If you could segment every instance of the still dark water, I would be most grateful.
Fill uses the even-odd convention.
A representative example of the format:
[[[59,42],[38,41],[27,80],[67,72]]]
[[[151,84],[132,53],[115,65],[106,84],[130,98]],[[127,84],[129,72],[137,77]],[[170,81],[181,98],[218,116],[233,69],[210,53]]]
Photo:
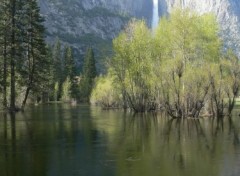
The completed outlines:
[[[0,176],[228,176],[240,176],[240,119],[237,115],[231,119],[215,120],[211,119],[191,120],[171,120],[165,117],[143,116],[136,116],[120,111],[103,111],[99,108],[86,106],[85,105],[73,107],[57,104],[59,105],[47,105],[35,107],[25,112],[24,114],[20,113],[13,117],[0,114]]]

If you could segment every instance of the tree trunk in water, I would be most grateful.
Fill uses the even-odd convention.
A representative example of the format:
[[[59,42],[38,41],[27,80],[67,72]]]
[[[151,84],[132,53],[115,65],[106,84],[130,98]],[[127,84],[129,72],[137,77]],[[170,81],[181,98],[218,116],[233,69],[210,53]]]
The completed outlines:
[[[28,97],[29,94],[31,89],[29,88],[31,87],[28,87],[25,94],[24,100],[23,100],[21,109],[24,110]]]
[[[128,107],[127,102],[127,98],[126,93],[123,89],[122,93],[123,97],[123,108],[125,111]]]
[[[16,4],[16,0],[12,0],[11,17],[12,22],[11,27],[12,28],[11,35],[11,63],[10,61],[11,69],[11,91],[10,89],[11,94],[10,101],[10,111],[14,111],[16,110],[15,103],[15,72],[15,59],[16,55],[15,40],[15,18]]]
[[[15,111],[16,107],[15,106],[15,64],[12,58],[11,60],[11,91],[10,106],[10,111]]]
[[[7,45],[6,36],[4,36],[4,51],[3,55],[4,61],[3,67],[4,66],[3,70],[4,68],[3,73],[3,106],[6,110],[7,108],[7,50],[6,52],[7,48]]]
[[[42,98],[42,103],[47,103],[49,101],[49,97],[48,92],[42,92],[42,96],[41,100]]]

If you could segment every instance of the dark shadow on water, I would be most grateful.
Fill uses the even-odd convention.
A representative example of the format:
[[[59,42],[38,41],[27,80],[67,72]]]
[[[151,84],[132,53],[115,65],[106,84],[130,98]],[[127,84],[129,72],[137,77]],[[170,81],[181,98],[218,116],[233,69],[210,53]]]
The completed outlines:
[[[166,116],[157,114],[137,114],[133,115],[128,112],[116,111],[103,111],[85,106],[80,106],[76,108],[72,108],[64,105],[53,105],[34,108],[21,114],[5,114],[0,122],[0,168],[4,176],[45,176],[49,175],[54,176],[77,175],[124,175],[137,176],[141,175],[158,176],[170,176],[174,175],[185,176],[196,176],[207,175],[216,176],[221,175],[223,169],[232,169],[232,165],[238,161],[240,150],[239,131],[240,127],[239,118],[227,118],[185,119],[172,119]],[[223,167],[222,163],[231,163],[227,167]]]
[[[12,138],[11,136],[12,143],[11,146],[12,144],[12,151],[11,149],[13,164],[12,162],[13,166],[13,171],[12,169],[13,175],[17,175],[17,170],[16,166],[17,166],[16,160],[17,156],[16,138],[16,118],[15,113],[10,113],[11,125],[11,134]]]
[[[230,118],[229,116],[228,120],[229,128],[229,135],[233,134],[233,143],[236,148],[238,146],[239,148],[240,142],[239,135],[234,123],[231,116]]]
[[[1,148],[2,146],[1,152],[3,155],[1,156],[4,156],[4,163],[1,167],[0,165],[1,171],[1,172],[5,174],[7,176],[16,176],[17,174],[17,155],[16,136],[16,122],[15,113],[11,113],[9,114],[3,113],[3,135],[1,141]]]

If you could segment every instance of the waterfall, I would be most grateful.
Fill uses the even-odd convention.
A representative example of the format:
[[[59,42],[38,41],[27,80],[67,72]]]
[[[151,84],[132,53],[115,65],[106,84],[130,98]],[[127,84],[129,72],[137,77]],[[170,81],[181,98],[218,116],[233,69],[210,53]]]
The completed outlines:
[[[158,4],[158,0],[153,0],[153,10],[152,25],[152,29],[155,29],[157,26],[159,21],[159,17]]]

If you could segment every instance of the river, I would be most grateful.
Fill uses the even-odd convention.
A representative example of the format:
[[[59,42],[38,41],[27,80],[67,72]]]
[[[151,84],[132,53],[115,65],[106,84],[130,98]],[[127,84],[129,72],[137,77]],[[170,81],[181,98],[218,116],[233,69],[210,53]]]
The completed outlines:
[[[30,108],[23,113],[19,113],[14,116],[1,114],[0,123],[0,175],[3,176],[203,176],[240,176],[240,120],[237,114],[231,119],[227,118],[223,119],[175,120],[159,115],[135,115],[118,110],[104,111],[97,107],[92,107],[85,105],[80,105],[75,107],[59,104],[53,104],[49,105],[42,105]]]

